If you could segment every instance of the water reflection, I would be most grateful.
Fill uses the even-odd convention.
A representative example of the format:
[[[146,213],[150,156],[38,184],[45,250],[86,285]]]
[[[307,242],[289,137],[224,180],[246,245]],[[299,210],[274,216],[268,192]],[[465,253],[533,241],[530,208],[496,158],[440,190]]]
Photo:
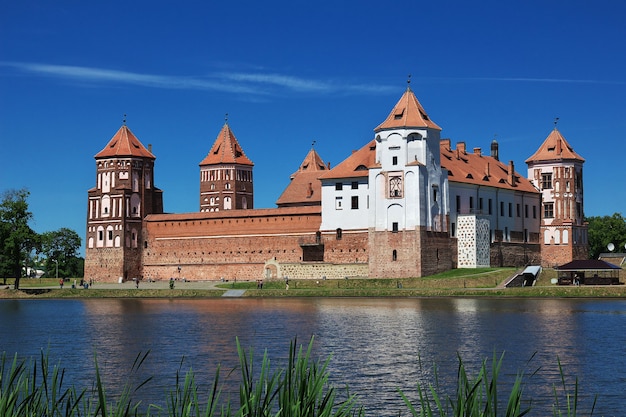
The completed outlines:
[[[151,352],[137,380],[154,375],[148,390],[139,393],[143,398],[163,404],[165,391],[173,387],[177,369],[193,369],[206,391],[220,362],[225,375],[238,364],[234,339],[238,336],[243,346],[253,348],[258,359],[266,348],[273,364],[281,364],[287,359],[289,340],[296,338],[305,345],[315,335],[314,354],[323,358],[332,354],[330,368],[333,381],[340,386],[349,382],[350,389],[358,393],[371,415],[396,415],[399,410],[406,411],[396,390],[400,387],[414,398],[416,383],[434,383],[433,363],[438,365],[439,383],[451,390],[455,385],[459,354],[470,370],[476,371],[482,360],[505,352],[503,375],[505,384],[511,382],[519,370],[540,371],[527,381],[526,392],[538,409],[533,415],[551,414],[552,385],[559,382],[558,357],[568,375],[578,375],[584,404],[589,405],[591,393],[600,393],[598,415],[618,415],[626,381],[617,370],[625,367],[626,359],[623,353],[626,302],[621,300],[406,299],[236,299],[146,300],[0,300],[0,350],[38,358],[40,349],[49,350],[51,358],[60,360],[73,384],[87,386],[93,382],[93,359],[96,354],[108,387],[120,387],[126,380],[133,361],[140,352]],[[234,391],[238,373],[226,377],[227,390]]]

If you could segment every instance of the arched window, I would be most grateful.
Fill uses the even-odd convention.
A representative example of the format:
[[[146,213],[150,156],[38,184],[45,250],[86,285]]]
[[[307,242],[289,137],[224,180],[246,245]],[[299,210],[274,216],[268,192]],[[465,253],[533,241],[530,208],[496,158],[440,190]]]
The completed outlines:
[[[392,252],[392,261],[397,261],[397,250],[394,249]]]
[[[342,230],[341,228],[337,228],[336,231],[336,238],[337,240],[341,240],[342,238]]]

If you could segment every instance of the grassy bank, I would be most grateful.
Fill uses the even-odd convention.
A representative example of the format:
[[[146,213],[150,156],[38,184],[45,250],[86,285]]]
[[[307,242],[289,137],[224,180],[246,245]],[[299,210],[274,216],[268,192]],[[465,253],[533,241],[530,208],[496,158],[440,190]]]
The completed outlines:
[[[69,282],[60,290],[57,279],[22,279],[20,283],[21,290],[0,289],[0,298],[181,298],[220,297],[228,290],[236,289],[245,290],[244,297],[447,297],[475,297],[479,296],[508,297],[626,297],[626,285],[608,286],[559,286],[551,283],[557,272],[548,268],[542,272],[535,287],[504,288],[502,284],[515,274],[516,270],[512,268],[484,268],[482,269],[456,269],[428,277],[397,279],[378,279],[354,278],[335,280],[300,280],[290,279],[288,290],[284,280],[265,280],[262,289],[258,288],[256,280],[205,284],[191,282],[183,283],[177,282],[174,289],[165,288],[165,283],[161,283],[161,288],[156,288],[156,284],[142,283],[138,289],[130,284],[119,285],[115,284],[104,285],[98,284],[88,289],[72,289]],[[7,280],[7,284],[12,284],[11,280]]]

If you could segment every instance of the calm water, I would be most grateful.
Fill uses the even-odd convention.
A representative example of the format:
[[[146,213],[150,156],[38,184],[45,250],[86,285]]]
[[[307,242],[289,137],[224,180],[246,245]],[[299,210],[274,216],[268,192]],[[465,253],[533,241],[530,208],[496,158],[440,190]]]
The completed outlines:
[[[390,416],[408,412],[396,391],[400,388],[414,396],[417,382],[433,382],[433,363],[437,362],[440,384],[453,388],[457,376],[457,351],[472,371],[484,360],[505,352],[503,379],[510,381],[519,369],[536,375],[525,377],[527,398],[533,398],[533,416],[551,415],[552,386],[559,383],[558,356],[567,375],[579,377],[582,410],[589,410],[595,393],[599,395],[594,416],[623,415],[626,408],[622,403],[626,389],[626,300],[531,300],[485,299],[196,299],[191,300],[0,300],[0,351],[38,358],[42,349],[67,369],[70,384],[89,387],[94,379],[94,352],[103,371],[107,387],[119,387],[126,381],[130,367],[139,352],[151,351],[141,371],[155,379],[139,393],[142,399],[164,404],[165,392],[174,386],[176,370],[193,368],[198,380],[206,384],[212,381],[217,364],[221,364],[227,388],[235,386],[237,373],[225,375],[237,365],[235,336],[239,337],[242,345],[260,355],[266,348],[274,364],[285,360],[291,338],[307,345],[311,336],[315,337],[315,356],[323,358],[332,355],[330,369],[335,385],[349,384],[351,391],[357,392],[369,415]]]

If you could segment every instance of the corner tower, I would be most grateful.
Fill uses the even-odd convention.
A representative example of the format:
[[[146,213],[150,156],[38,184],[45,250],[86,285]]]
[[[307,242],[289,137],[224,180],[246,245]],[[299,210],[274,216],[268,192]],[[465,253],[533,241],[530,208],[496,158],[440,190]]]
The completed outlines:
[[[113,282],[135,278],[141,278],[142,273],[143,227],[143,218],[149,214],[163,213],[162,191],[154,186],[154,165],[155,157],[135,136],[124,123],[102,151],[95,155],[96,165],[96,186],[88,191],[87,226],[85,261],[85,278],[106,282]]]
[[[210,151],[200,164],[200,212],[210,212],[233,209],[253,209],[253,179],[252,172],[254,164],[244,153],[234,134],[226,122],[217,137]]]
[[[449,238],[447,221],[448,207],[448,185],[447,174],[442,170],[440,160],[440,127],[431,119],[409,86],[384,122],[375,128],[375,165],[369,169],[370,201],[369,220],[370,276],[423,276],[451,268],[451,242]]]
[[[535,153],[525,161],[528,166],[528,177],[535,186],[540,190],[542,199],[540,233],[542,265],[547,266],[561,265],[576,259],[588,259],[588,249],[587,226],[584,222],[583,177],[583,164],[585,160],[575,152],[559,131],[556,126]]]

